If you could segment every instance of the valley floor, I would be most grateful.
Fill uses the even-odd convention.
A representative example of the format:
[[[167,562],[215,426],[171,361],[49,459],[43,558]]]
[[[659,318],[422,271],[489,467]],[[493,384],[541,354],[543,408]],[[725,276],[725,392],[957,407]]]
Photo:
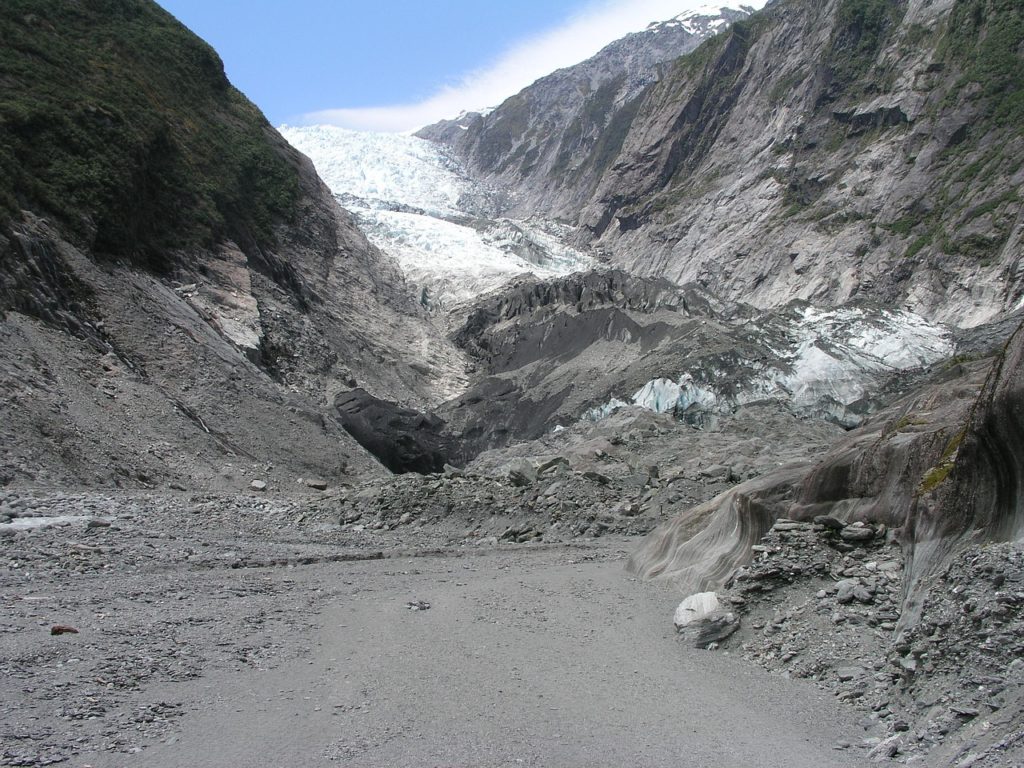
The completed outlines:
[[[729,654],[692,650],[677,639],[669,617],[680,596],[665,587],[637,583],[622,568],[637,539],[613,537],[554,545],[448,547],[432,529],[350,533],[307,516],[304,498],[89,494],[72,496],[26,495],[16,500],[18,517],[80,515],[64,525],[5,535],[0,544],[0,765],[147,766],[517,766],[842,766],[862,763],[860,715],[809,682],[786,680]],[[68,625],[79,633],[50,634],[55,625]]]

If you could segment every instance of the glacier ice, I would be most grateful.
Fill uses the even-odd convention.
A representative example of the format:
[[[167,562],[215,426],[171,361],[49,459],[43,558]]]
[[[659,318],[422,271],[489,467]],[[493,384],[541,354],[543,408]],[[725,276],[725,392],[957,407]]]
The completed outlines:
[[[763,347],[774,355],[767,361],[747,361],[743,364],[751,374],[746,384],[728,393],[716,387],[715,382],[729,381],[729,371],[712,366],[683,373],[677,380],[663,377],[650,380],[627,401],[615,398],[584,413],[586,419],[599,420],[630,404],[660,413],[728,413],[745,404],[772,398],[787,403],[795,412],[822,417],[852,427],[862,419],[855,406],[891,373],[927,367],[952,355],[955,349],[949,329],[907,311],[848,306],[828,310],[803,307],[787,317],[773,318],[778,325],[763,335]]]
[[[353,212],[372,243],[397,260],[408,280],[420,290],[424,302],[438,307],[463,302],[500,287],[519,274],[532,273],[540,278],[555,277],[591,267],[591,258],[566,244],[570,230],[553,223],[539,220],[524,221],[489,218],[490,192],[473,182],[442,146],[410,135],[370,133],[323,125],[303,127],[281,126],[280,131],[291,144],[310,157],[322,178],[346,208]]]

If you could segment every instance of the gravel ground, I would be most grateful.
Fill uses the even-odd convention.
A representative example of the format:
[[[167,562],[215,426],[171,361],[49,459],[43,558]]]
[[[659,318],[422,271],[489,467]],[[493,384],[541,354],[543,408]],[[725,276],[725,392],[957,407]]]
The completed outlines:
[[[842,766],[860,764],[866,752],[856,712],[804,681],[782,680],[733,655],[692,650],[676,637],[669,618],[679,596],[663,587],[639,584],[624,574],[623,561],[636,539],[613,536],[554,544],[449,545],[450,532],[406,526],[390,531],[345,531],[310,514],[310,497],[93,494],[55,495],[23,493],[0,502],[0,557],[0,765],[148,766],[503,765]],[[29,527],[62,515],[71,518],[51,526]]]

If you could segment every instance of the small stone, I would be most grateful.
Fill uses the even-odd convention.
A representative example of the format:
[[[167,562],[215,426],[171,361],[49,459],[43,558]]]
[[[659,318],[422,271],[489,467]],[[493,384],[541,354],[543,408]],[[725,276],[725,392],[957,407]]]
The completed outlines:
[[[250,488],[255,491],[262,492],[267,489],[267,482],[260,480],[253,480],[250,484]]]
[[[731,471],[729,467],[719,464],[715,464],[700,470],[700,477],[714,481],[728,481],[731,476]]]
[[[50,630],[50,634],[54,636],[58,636],[66,634],[79,634],[79,632],[76,628],[66,625],[53,625]]]
[[[875,533],[873,529],[869,527],[861,525],[851,525],[843,528],[840,533],[840,537],[845,541],[850,542],[862,542],[869,541],[875,537]]]
[[[864,675],[864,670],[860,667],[845,667],[837,669],[837,675],[840,682],[848,682],[859,678]]]
[[[838,531],[842,530],[845,526],[843,522],[834,517],[825,515],[819,515],[814,518],[813,522],[828,529]]]
[[[327,490],[328,486],[327,482],[321,479],[308,479],[304,482],[309,488],[322,491]]]
[[[537,468],[538,474],[544,474],[558,468],[569,468],[569,462],[567,458],[563,456],[556,456],[540,463]]]
[[[881,762],[893,759],[899,752],[902,744],[901,737],[894,735],[884,740],[870,751],[868,757],[874,762]]]
[[[855,592],[859,589],[863,589],[859,578],[845,579],[837,583],[837,601],[841,604],[848,604],[853,602],[856,597]]]
[[[86,528],[90,529],[105,528],[111,527],[111,522],[106,520],[98,519],[92,519],[87,522]]]
[[[406,606],[409,610],[416,611],[423,611],[431,609],[431,604],[421,600],[414,600],[407,603]]]
[[[772,530],[782,532],[802,530],[806,530],[807,526],[803,523],[788,521],[779,521],[773,525]]]
[[[959,717],[967,719],[973,719],[979,715],[979,710],[970,707],[952,706],[950,711]]]
[[[853,589],[853,598],[859,602],[866,604],[870,604],[875,600],[872,594],[865,586],[858,586]]]

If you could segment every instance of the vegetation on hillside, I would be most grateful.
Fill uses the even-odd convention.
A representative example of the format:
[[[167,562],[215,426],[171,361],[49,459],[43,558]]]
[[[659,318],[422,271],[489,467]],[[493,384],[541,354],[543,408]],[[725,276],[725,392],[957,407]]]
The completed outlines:
[[[1024,5],[1018,0],[958,0],[950,15],[944,45],[945,53],[963,72],[961,86],[980,85],[980,96],[986,100],[988,113],[999,124],[1020,128],[1024,123]]]
[[[155,268],[163,267],[167,250],[209,244],[227,236],[244,246],[272,243],[274,223],[292,218],[298,194],[298,174],[287,158],[268,141],[269,126],[259,110],[227,82],[218,54],[150,0],[46,0],[5,0],[0,5],[0,224],[27,209],[56,218],[70,235],[90,245],[97,254],[129,258]]]
[[[863,77],[874,67],[878,54],[891,31],[898,27],[906,11],[906,3],[901,0],[840,0],[833,32],[825,57],[831,78],[828,96],[834,98],[840,93],[853,89],[867,87]]]

